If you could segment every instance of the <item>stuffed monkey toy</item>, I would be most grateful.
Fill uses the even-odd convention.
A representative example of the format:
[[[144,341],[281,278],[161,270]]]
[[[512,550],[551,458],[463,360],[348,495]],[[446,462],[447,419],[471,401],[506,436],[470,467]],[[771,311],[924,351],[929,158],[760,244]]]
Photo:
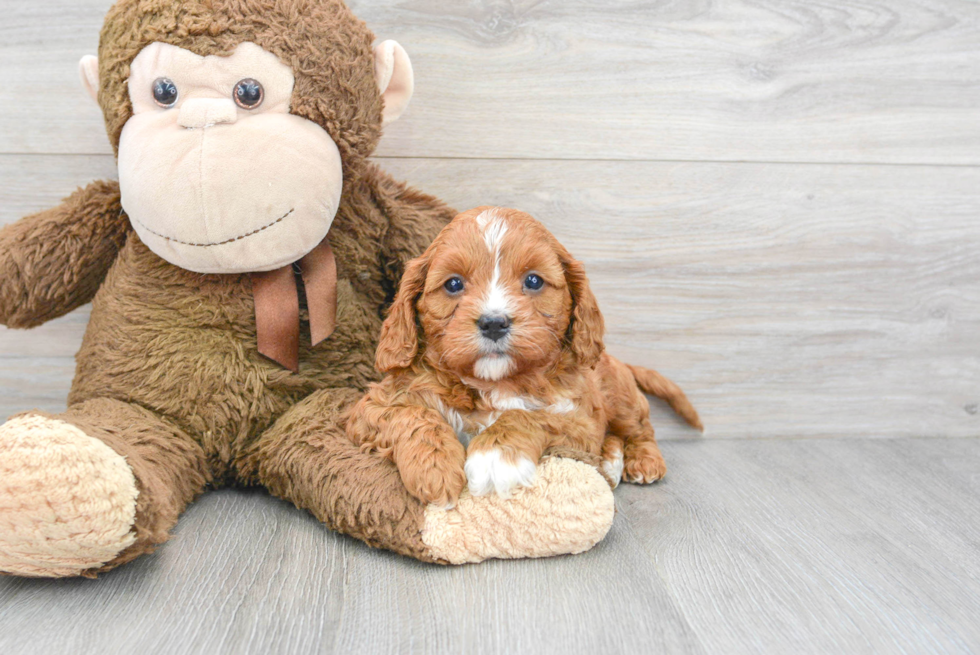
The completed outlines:
[[[455,508],[425,507],[407,493],[393,464],[355,447],[344,434],[344,414],[377,376],[372,364],[382,321],[406,262],[418,255],[456,212],[436,199],[399,184],[368,160],[385,124],[399,116],[413,92],[412,68],[404,49],[390,40],[372,48],[374,36],[341,0],[121,0],[107,13],[97,57],[85,57],[80,64],[83,82],[102,109],[119,168],[119,182],[97,182],[79,190],[57,207],[25,218],[0,230],[0,322],[12,328],[34,327],[89,302],[93,304],[65,414],[30,411],[0,425],[0,572],[33,577],[93,576],[151,551],[165,540],[186,505],[209,487],[256,484],[310,512],[331,528],[419,560],[443,563],[475,562],[490,557],[532,557],[583,551],[602,539],[612,523],[613,501],[609,486],[585,457],[561,452],[540,468],[538,484],[508,498],[463,496]]]

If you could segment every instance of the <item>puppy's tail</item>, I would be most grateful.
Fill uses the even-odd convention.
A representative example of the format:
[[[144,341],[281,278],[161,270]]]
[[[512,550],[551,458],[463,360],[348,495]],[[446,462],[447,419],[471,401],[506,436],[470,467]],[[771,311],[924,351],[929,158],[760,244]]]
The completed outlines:
[[[642,391],[663,400],[682,418],[690,425],[703,432],[704,428],[697,412],[680,387],[657,371],[627,364],[627,366],[632,373],[637,384]]]

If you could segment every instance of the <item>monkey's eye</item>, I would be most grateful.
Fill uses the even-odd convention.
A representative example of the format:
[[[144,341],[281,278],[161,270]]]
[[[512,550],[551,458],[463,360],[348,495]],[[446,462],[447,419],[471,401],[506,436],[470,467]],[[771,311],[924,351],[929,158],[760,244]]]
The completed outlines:
[[[465,287],[463,280],[459,277],[452,277],[444,285],[445,290],[451,295],[455,295],[461,293]]]
[[[244,109],[254,109],[261,105],[264,98],[264,90],[261,84],[253,79],[250,78],[239,81],[234,90],[234,98],[237,104]]]
[[[544,285],[544,280],[537,274],[532,273],[527,275],[524,281],[524,289],[532,291],[539,291]]]
[[[178,89],[172,80],[168,78],[162,77],[155,80],[153,84],[153,96],[155,101],[160,107],[167,108],[171,108],[176,104],[178,97]]]

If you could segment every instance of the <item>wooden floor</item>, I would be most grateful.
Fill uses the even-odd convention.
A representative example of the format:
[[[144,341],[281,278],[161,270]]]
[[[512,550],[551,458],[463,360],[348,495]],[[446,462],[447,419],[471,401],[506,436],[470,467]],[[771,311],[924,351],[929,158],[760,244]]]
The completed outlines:
[[[304,513],[255,490],[211,492],[190,508],[166,547],[96,581],[0,580],[0,653],[347,653],[461,652],[476,653],[975,653],[980,651],[980,3],[969,0],[699,0],[691,3],[642,0],[351,0],[351,6],[382,37],[401,41],[416,64],[417,93],[406,116],[390,127],[376,157],[387,170],[460,208],[502,203],[531,211],[586,263],[609,327],[608,348],[626,360],[657,367],[684,385],[707,422],[708,435],[695,438],[658,405],[653,416],[671,471],[662,485],[617,489],[618,518],[608,539],[584,556],[441,569],[376,551],[328,531]],[[0,225],[52,205],[80,184],[116,175],[102,120],[78,83],[76,61],[94,51],[108,0],[0,0]],[[83,309],[28,333],[0,329],[0,419],[30,407],[62,410],[89,310]]]
[[[378,551],[328,531],[307,514],[261,492],[228,490],[207,494],[185,514],[172,541],[155,553],[93,581],[0,579],[0,653],[19,653],[559,653],[976,653],[980,647],[980,502],[980,442],[975,439],[670,440],[663,447],[672,469],[664,483],[651,487],[625,486],[616,491],[619,512],[612,532],[599,546],[582,556],[440,568]]]

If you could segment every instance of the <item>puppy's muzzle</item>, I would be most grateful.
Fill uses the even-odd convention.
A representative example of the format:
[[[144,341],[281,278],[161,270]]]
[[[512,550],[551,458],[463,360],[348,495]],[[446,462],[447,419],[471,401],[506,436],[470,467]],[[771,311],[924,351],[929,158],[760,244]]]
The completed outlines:
[[[509,334],[511,325],[509,317],[497,315],[482,315],[477,322],[477,326],[482,336],[494,342],[497,342]]]

